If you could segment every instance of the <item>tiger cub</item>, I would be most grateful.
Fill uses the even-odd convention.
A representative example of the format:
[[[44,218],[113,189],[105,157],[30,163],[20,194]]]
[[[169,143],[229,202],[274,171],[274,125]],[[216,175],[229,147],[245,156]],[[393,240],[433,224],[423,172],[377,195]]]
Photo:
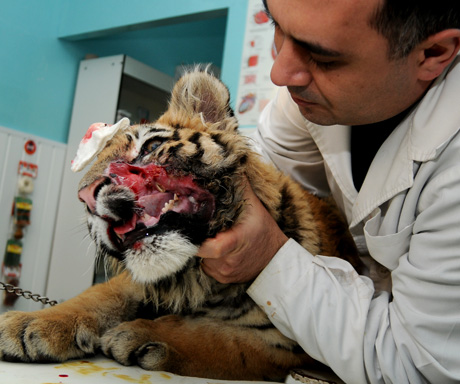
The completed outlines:
[[[237,122],[229,105],[229,92],[221,82],[206,72],[197,70],[186,74],[174,87],[168,110],[153,124],[126,126],[101,142],[97,160],[80,182],[79,197],[86,205],[89,230],[99,254],[114,261],[122,271],[106,283],[93,286],[80,295],[56,306],[31,313],[10,312],[0,317],[0,355],[3,360],[28,362],[59,361],[80,357],[100,351],[124,365],[136,364],[147,370],[163,370],[182,375],[235,380],[282,380],[291,368],[315,363],[295,342],[283,336],[270,322],[264,313],[246,294],[249,284],[221,284],[203,273],[197,253],[201,242],[236,223],[245,205],[243,193],[246,180],[285,233],[296,240],[313,254],[336,255],[356,261],[354,244],[338,212],[327,202],[305,192],[293,181],[262,161],[251,149],[247,139],[237,133]]]

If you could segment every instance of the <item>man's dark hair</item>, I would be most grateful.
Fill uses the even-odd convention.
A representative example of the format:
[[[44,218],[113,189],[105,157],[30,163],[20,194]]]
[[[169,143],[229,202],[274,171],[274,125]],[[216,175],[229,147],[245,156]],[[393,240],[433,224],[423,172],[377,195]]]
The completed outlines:
[[[460,29],[460,0],[438,0],[434,1],[422,0],[383,0],[381,5],[376,10],[370,21],[370,25],[388,40],[389,46],[389,50],[388,54],[390,59],[399,59],[404,58],[420,43],[432,35],[444,30],[452,28]]]

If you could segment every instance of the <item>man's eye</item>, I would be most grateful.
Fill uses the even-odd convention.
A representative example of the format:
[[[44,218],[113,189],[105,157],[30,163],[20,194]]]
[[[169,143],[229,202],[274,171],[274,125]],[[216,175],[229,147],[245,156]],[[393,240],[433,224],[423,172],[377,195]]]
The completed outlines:
[[[340,66],[341,64],[341,62],[340,61],[332,60],[327,60],[317,59],[310,56],[310,62],[319,68],[320,68],[324,70],[333,69]]]
[[[142,151],[144,155],[147,154],[148,154],[154,151],[163,144],[164,140],[157,139],[153,139],[148,141],[143,145],[143,147]]]
[[[324,69],[330,69],[338,65],[338,62],[334,61],[316,61],[316,65],[319,67],[322,67]]]

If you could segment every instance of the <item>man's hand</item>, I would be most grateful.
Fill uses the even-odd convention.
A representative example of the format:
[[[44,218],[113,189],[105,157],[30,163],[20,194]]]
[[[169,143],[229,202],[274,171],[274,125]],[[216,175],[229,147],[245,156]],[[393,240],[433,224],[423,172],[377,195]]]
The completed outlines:
[[[246,202],[245,209],[239,222],[227,231],[219,233],[216,237],[207,240],[200,248],[198,255],[203,258],[202,267],[205,273],[222,283],[229,283],[246,282],[254,279],[265,267],[277,252],[288,239],[254,193],[248,182],[244,194]]]

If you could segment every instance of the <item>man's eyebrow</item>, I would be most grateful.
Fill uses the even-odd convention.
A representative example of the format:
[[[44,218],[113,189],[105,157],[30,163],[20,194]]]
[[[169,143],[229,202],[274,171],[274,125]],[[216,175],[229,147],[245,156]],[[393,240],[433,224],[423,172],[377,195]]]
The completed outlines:
[[[314,54],[327,57],[331,57],[335,58],[340,57],[345,55],[341,52],[328,48],[324,47],[318,43],[302,41],[295,38],[293,38],[293,41],[300,46],[305,49]]]
[[[293,41],[297,44],[310,52],[321,56],[337,58],[345,55],[343,53],[329,48],[324,47],[318,43],[310,42],[299,40],[293,37]],[[273,17],[268,9],[267,0],[262,0],[264,6],[264,10],[267,15],[273,24],[277,25],[276,21]]]

